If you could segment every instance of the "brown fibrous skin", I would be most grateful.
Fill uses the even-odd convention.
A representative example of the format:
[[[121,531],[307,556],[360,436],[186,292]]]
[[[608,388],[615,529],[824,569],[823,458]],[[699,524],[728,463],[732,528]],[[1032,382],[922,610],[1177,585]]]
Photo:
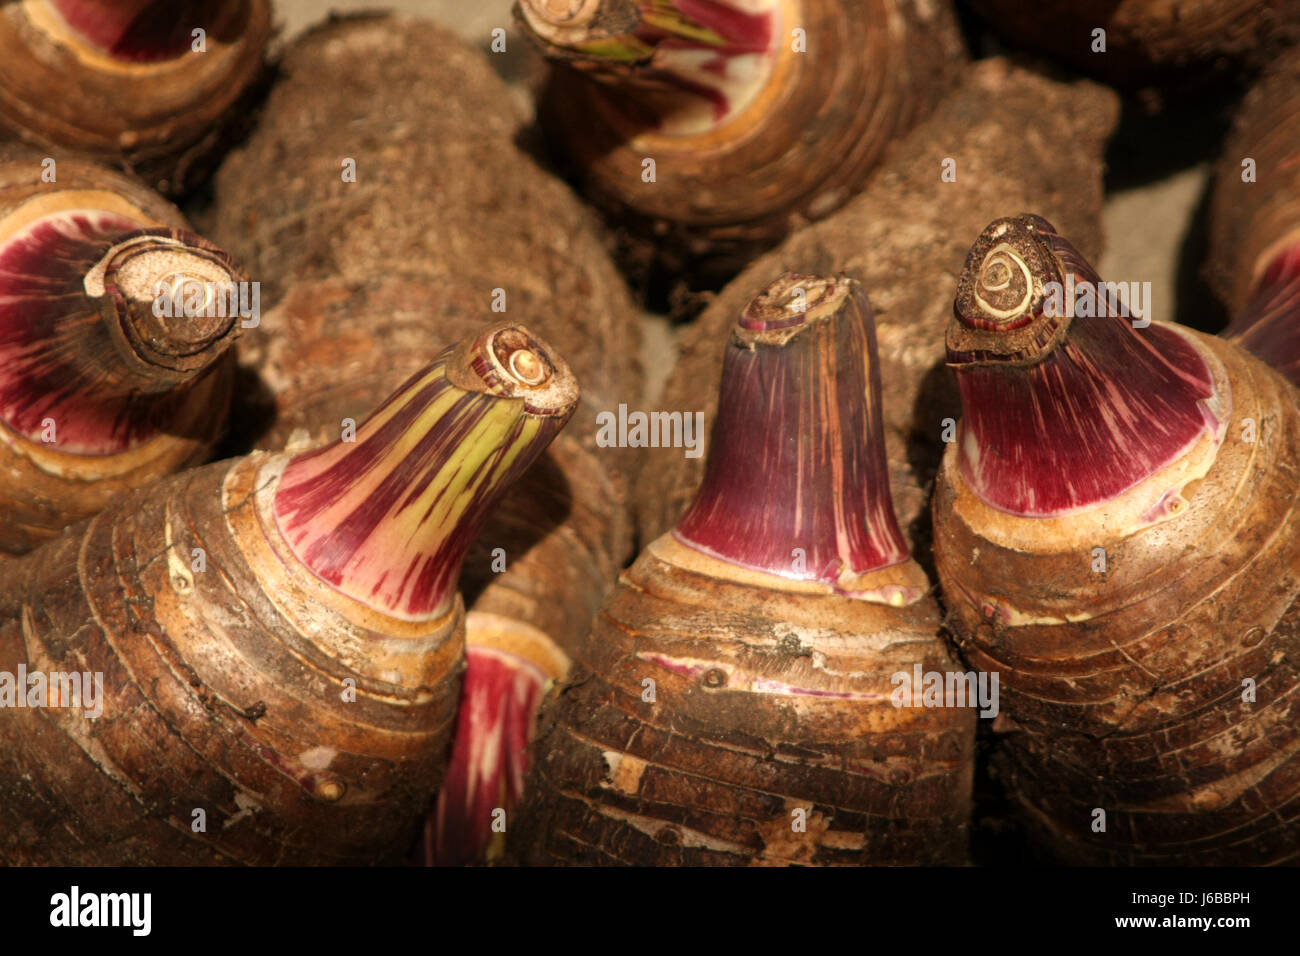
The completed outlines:
[[[993,767],[1041,842],[1062,861],[1093,864],[1239,865],[1293,862],[1300,856],[1300,729],[1291,707],[1300,679],[1300,542],[1293,484],[1300,447],[1300,420],[1294,387],[1231,343],[1156,322],[1150,329],[1189,343],[1214,376],[1215,392],[1209,405],[1223,433],[1201,437],[1186,454],[1126,491],[1060,517],[1021,516],[988,506],[964,480],[958,443],[946,455],[934,495],[934,554],[952,630],[964,660],[979,670],[1001,673],[1003,736]],[[1104,423],[1119,410],[1094,407],[1079,388],[1080,412]],[[1033,375],[1030,369],[1006,367],[1006,375]],[[1074,323],[1122,320],[1077,318]]]
[[[1102,148],[1117,118],[1117,97],[1090,82],[1059,83],[999,59],[972,65],[959,89],[895,148],[867,189],[840,212],[795,234],[732,280],[684,337],[681,357],[657,405],[668,410],[700,410],[712,422],[717,395],[709,390],[721,367],[723,331],[763,283],[778,272],[850,272],[870,288],[880,352],[886,440],[895,507],[919,560],[926,564],[927,485],[942,455],[945,419],[959,418],[959,400],[944,364],[943,334],[969,241],[1006,202],[1055,212],[1058,222],[1068,223],[1080,247],[1090,255],[1100,250]],[[684,510],[700,480],[704,458],[686,459],[678,449],[642,449],[633,493],[641,541],[649,541],[668,530]],[[956,182],[941,180],[947,159],[955,161]]]
[[[266,276],[265,302],[276,304],[242,344],[241,361],[262,398],[239,416],[257,424],[244,437],[259,448],[302,447],[336,438],[345,419],[355,419],[408,374],[430,345],[452,340],[490,319],[499,288],[507,317],[522,316],[567,357],[582,388],[582,401],[571,423],[492,514],[463,566],[461,582],[470,613],[467,638],[471,647],[543,662],[547,673],[558,677],[633,548],[623,451],[596,446],[596,414],[640,397],[639,314],[603,246],[595,217],[514,143],[521,130],[507,89],[483,56],[439,26],[423,21],[370,16],[334,20],[291,45],[257,132],[225,165],[217,177],[214,231]],[[342,182],[342,161],[356,160],[356,182]],[[410,90],[439,90],[437,109]]]
[[[1034,4],[1010,0],[975,0],[974,7],[995,31],[1013,44],[1038,55],[1050,54],[1108,82],[1127,87],[1155,85],[1168,90],[1199,86],[1229,65],[1259,66],[1300,34],[1300,7],[1292,0],[1050,0]],[[1105,30],[1105,52],[1094,51],[1096,29]]]
[[[261,447],[280,447],[297,431],[308,442],[337,438],[343,418],[355,418],[411,371],[417,356],[493,318],[494,289],[504,290],[506,317],[521,316],[568,358],[584,394],[573,421],[494,516],[465,567],[464,591],[478,609],[524,620],[562,645],[579,640],[632,545],[620,451],[595,447],[595,414],[639,396],[638,313],[602,246],[593,218],[562,184],[537,167],[512,141],[519,129],[507,89],[482,56],[444,29],[426,21],[369,16],[336,19],[298,39],[284,55],[282,76],[249,143],[231,156],[217,176],[215,233],[265,278],[264,301],[279,304],[248,339],[242,362],[257,373],[268,398],[270,427],[250,437]],[[436,110],[410,91],[416,89],[441,91]],[[342,182],[343,159],[356,160],[356,182]],[[506,573],[491,570],[494,548],[505,549]]]
[[[1204,271],[1234,316],[1246,308],[1257,291],[1261,276],[1285,247],[1300,242],[1300,93],[1300,47],[1279,58],[1270,71],[1244,98],[1216,169],[1210,216],[1210,254]],[[1245,160],[1252,160],[1251,181],[1245,181]]]
[[[558,61],[539,100],[539,116],[551,145],[619,233],[634,276],[655,261],[668,275],[687,270],[700,282],[714,284],[730,276],[801,224],[827,216],[856,194],[898,138],[929,113],[956,82],[967,58],[950,3],[904,0],[776,0],[778,20],[772,75],[754,101],[708,130],[692,134],[663,132],[645,114],[644,88],[634,84],[644,65],[607,64],[596,81],[574,67],[599,67],[598,59],[544,45]],[[643,181],[645,158],[655,159],[655,181]],[[795,29],[803,31],[803,52],[795,51]]]
[[[267,515],[255,496],[262,457],[201,468],[132,494],[77,531],[10,565],[0,592],[0,659],[6,669],[102,673],[103,715],[90,722],[75,708],[7,708],[0,724],[0,857],[10,863],[71,865],[360,864],[396,859],[410,839],[442,771],[456,707],[464,639],[461,608],[431,626],[402,633],[399,623],[349,602],[325,603],[323,585],[270,550]],[[206,571],[191,570],[196,547],[204,550]],[[195,833],[196,810],[203,810],[205,830]],[[347,701],[348,680],[355,682],[355,701]],[[383,673],[404,667],[401,681]]]
[[[528,864],[750,865],[757,864],[958,864],[966,859],[974,740],[974,711],[937,708],[895,708],[889,699],[894,672],[959,670],[938,635],[940,619],[932,600],[899,610],[840,597],[781,594],[691,573],[650,550],[622,578],[563,688],[542,712],[531,773],[511,844]],[[758,679],[797,683],[810,691],[879,695],[877,700],[848,708],[841,699],[752,693],[748,685]],[[653,663],[655,658],[702,660],[702,673],[689,677]],[[807,832],[792,831],[798,809],[805,810]],[[647,679],[654,680],[655,702],[646,701]]]
[[[576,404],[577,386],[563,361],[522,327],[501,324],[444,351],[359,427],[358,440],[295,456],[259,453],[190,472],[128,496],[86,524],[7,567],[0,585],[0,668],[5,674],[75,672],[99,679],[97,703],[86,698],[0,709],[0,860],[32,864],[357,864],[399,861],[419,829],[445,767],[464,663],[464,606],[454,584],[466,547],[495,501],[564,423]],[[496,342],[550,375],[526,387],[484,358]],[[401,582],[400,589],[371,587],[374,579]]]
[[[0,420],[0,552],[24,553],[75,522],[96,513],[123,494],[208,459],[225,426],[234,375],[233,341],[243,328],[239,318],[180,320],[208,323],[210,342],[163,342],[152,336],[150,310],[133,303],[144,319],[133,327],[121,319],[123,306],[110,307],[103,296],[91,296],[65,256],[39,261],[17,249],[27,273],[11,260],[5,280],[14,297],[5,304],[22,322],[8,329],[3,345],[27,356],[49,391],[27,396],[32,418],[54,409],[55,442]],[[188,233],[186,220],[176,208],[132,178],[75,157],[61,157],[52,168],[42,165],[42,154],[26,147],[0,147],[0,219],[5,223],[1,243],[29,225],[72,214],[111,218],[121,236],[146,230],[182,241],[235,283],[245,276],[221,250]],[[105,448],[94,452],[66,445],[65,437],[76,432],[91,439],[101,418],[122,429],[132,420],[131,432],[115,445],[103,434]],[[61,295],[40,306],[35,292],[45,280],[71,283]],[[24,328],[43,329],[49,342],[19,340]],[[117,328],[118,324],[140,338],[128,343]],[[47,168],[56,170],[56,182],[42,181]],[[113,244],[104,239],[101,247],[106,254]],[[3,372],[16,373],[17,360]]]
[[[155,188],[170,195],[184,194],[205,180],[233,135],[232,131],[264,73],[264,56],[272,28],[269,0],[222,0],[206,3],[162,3],[118,3],[120,10],[138,9],[140,15],[112,50],[102,48],[95,38],[75,29],[60,8],[95,8],[95,0],[79,3],[26,0],[5,4],[0,15],[0,131],[59,157],[69,149],[135,173]],[[170,18],[178,23],[165,54],[149,55],[147,32]],[[205,51],[192,50],[194,28],[205,28]]]
[[[899,706],[897,675],[958,670],[940,634],[940,619],[923,574],[903,549],[877,566],[858,566],[872,550],[851,547],[831,498],[851,504],[840,520],[861,522],[869,539],[886,550],[902,539],[890,513],[888,493],[865,474],[885,475],[874,359],[868,365],[866,389],[844,391],[866,360],[845,337],[816,338],[812,323],[863,323],[870,337],[870,311],[853,280],[788,275],[772,285],[833,282],[832,316],[809,321],[788,349],[779,332],[733,332],[723,388],[739,392],[727,425],[757,445],[752,467],[711,461],[711,494],[697,500],[696,522],[684,522],[643,551],[606,602],[564,685],[544,703],[528,782],[508,846],[515,860],[529,864],[739,865],[954,864],[966,860],[976,712],[965,707]],[[832,489],[827,496],[799,495],[774,522],[744,515],[750,471],[768,466],[783,446],[796,482],[813,472]],[[808,545],[809,566],[791,577],[778,561],[766,571],[752,565],[780,543]],[[811,558],[828,545],[840,574],[819,579]],[[772,408],[749,402],[751,376],[774,391]],[[802,537],[834,523],[841,533],[823,541]],[[792,416],[807,430],[791,451]],[[730,531],[735,521],[756,521],[744,535]],[[751,352],[784,352],[770,363]],[[864,598],[893,589],[895,599]],[[864,419],[865,433],[845,432]]]

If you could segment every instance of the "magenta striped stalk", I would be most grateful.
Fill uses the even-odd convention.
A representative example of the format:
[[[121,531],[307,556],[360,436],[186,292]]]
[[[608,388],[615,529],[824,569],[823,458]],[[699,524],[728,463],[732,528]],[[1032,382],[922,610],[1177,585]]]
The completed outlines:
[[[174,59],[192,51],[194,29],[199,28],[217,35],[232,13],[238,13],[243,4],[238,0],[49,0],[69,28],[110,57],[127,62],[145,63]]]
[[[284,471],[275,495],[275,517],[281,533],[302,562],[335,589],[373,608],[407,619],[424,619],[444,614],[455,594],[461,563],[489,511],[558,433],[575,409],[579,389],[570,371],[550,349],[520,326],[500,325],[440,354],[430,366],[413,376],[350,435],[345,422],[341,439],[323,448],[296,456]]]
[[[1181,457],[1206,434],[1217,435],[1223,429],[1211,371],[1198,349],[1175,330],[1128,316],[1088,262],[1048,222],[1034,215],[999,219],[986,228],[972,248],[959,283],[948,339],[948,363],[957,377],[963,408],[958,454],[963,479],[987,504],[1014,515],[1044,517],[1064,515],[1115,498]],[[1053,300],[1051,282],[1061,289],[1090,287],[1096,315],[1075,315],[1059,295]]]
[[[772,284],[742,313],[727,345],[717,417],[712,430],[704,480],[690,508],[673,532],[678,541],[698,551],[731,564],[793,580],[819,582],[846,593],[855,593],[857,576],[907,561],[910,555],[894,514],[884,448],[878,364],[871,309],[859,285],[851,279],[786,274]]]

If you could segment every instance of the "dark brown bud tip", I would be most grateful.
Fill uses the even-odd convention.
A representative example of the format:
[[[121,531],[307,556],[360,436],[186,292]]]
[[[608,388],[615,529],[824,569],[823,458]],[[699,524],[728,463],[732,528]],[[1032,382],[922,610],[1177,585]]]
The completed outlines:
[[[1041,246],[1041,231],[1053,231],[1050,225],[1038,216],[1026,215],[998,219],[985,228],[969,252],[958,286],[954,307],[957,318],[965,324],[978,329],[1008,331],[1028,324],[1042,308],[1044,297],[1043,284],[1055,278],[1055,268]]]
[[[1075,283],[1101,290],[1099,277],[1091,265],[1048,221],[1032,213],[995,220],[982,231],[968,254],[954,301],[954,321],[950,324],[946,339],[949,366],[984,361],[1023,363],[1039,361],[1059,345],[1071,327],[1072,310],[1060,307],[1066,288],[1073,288]]]
[[[448,368],[447,379],[464,390],[498,397],[523,399],[525,412],[532,416],[568,419],[574,411],[580,395],[579,383],[569,367],[547,346],[521,325],[505,323],[490,327],[477,336],[462,343]]]

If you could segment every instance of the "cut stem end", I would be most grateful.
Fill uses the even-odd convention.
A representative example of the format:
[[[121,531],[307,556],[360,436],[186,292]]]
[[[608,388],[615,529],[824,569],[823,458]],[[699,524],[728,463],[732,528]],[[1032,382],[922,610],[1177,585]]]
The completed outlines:
[[[896,604],[902,591],[879,590],[862,576],[907,561],[909,553],[894,515],[884,451],[878,366],[870,307],[859,285],[850,278],[789,275],[781,276],[750,303],[733,331],[725,359],[718,412],[712,431],[704,480],[693,504],[674,530],[675,539],[698,553],[730,565],[798,582],[819,582],[840,593]]]
[[[687,137],[711,134],[758,98],[776,73],[781,0],[742,3],[729,0],[520,0],[516,8],[520,19],[548,57],[600,76],[599,99],[632,127],[653,129],[663,135]]]
[[[167,383],[182,381],[211,364],[231,345],[241,329],[241,317],[255,318],[251,308],[258,305],[244,276],[228,255],[201,237],[178,230],[148,230],[125,237],[111,248],[87,274],[84,285],[87,295],[100,300],[107,318],[125,352],[123,359],[137,371],[138,391],[163,390]]]

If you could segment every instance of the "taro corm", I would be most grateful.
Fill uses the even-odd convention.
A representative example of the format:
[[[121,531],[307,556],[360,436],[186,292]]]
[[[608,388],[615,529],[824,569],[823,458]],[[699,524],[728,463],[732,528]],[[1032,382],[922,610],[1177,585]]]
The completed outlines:
[[[1293,385],[1230,341],[1126,314],[1085,259],[1045,219],[1025,214],[988,225],[971,251],[958,288],[946,349],[962,395],[963,419],[945,458],[934,496],[934,555],[952,629],[965,659],[979,670],[1001,672],[1003,737],[995,763],[1005,786],[1045,845],[1063,860],[1099,864],[1263,864],[1293,860],[1299,853],[1300,731],[1291,700],[1300,684],[1295,646],[1300,629],[1300,520],[1295,509],[1295,477],[1300,460],[1300,417]],[[1076,289],[1091,286],[1103,309],[1055,308],[1053,290],[1072,278]]]
[[[557,354],[522,326],[501,323],[446,349],[363,420],[352,438],[301,453],[260,453],[207,466],[126,496],[89,521],[6,566],[0,585],[0,673],[101,673],[105,697],[93,722],[83,715],[85,700],[61,699],[56,707],[0,709],[0,859],[10,862],[70,865],[135,864],[361,864],[400,859],[411,845],[446,766],[464,664],[465,616],[457,580],[469,544],[494,506],[564,425],[578,401],[576,381]]]
[[[666,864],[953,864],[966,856],[974,748],[975,703],[900,691],[916,672],[945,681],[958,670],[940,635],[938,611],[923,570],[913,561],[894,515],[882,438],[881,393],[870,307],[860,285],[850,278],[787,274],[769,285],[741,314],[726,343],[720,401],[703,484],[683,520],[644,550],[604,606],[569,678],[543,709],[534,762],[509,850],[527,863]]]

